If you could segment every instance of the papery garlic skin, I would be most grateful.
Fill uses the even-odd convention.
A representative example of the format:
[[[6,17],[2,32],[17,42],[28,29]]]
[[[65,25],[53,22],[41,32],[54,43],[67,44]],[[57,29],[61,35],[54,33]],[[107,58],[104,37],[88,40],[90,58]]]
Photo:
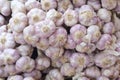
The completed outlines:
[[[101,0],[102,7],[107,8],[105,9],[111,10],[115,8],[117,4],[117,0]]]
[[[32,77],[26,77],[22,80],[36,80]]]
[[[0,16],[0,26],[3,26],[5,23],[5,19],[1,14]]]
[[[15,76],[10,76],[6,79],[9,80],[17,80],[15,79],[19,80],[23,80],[23,77],[20,75],[13,75]]]
[[[75,7],[79,7],[83,5],[85,5],[86,1],[87,0],[72,0],[73,4]]]
[[[81,8],[79,10],[79,21],[82,25],[86,26],[90,26],[96,24],[97,22],[97,16],[95,12],[91,6],[87,5],[85,5],[81,6]]]
[[[116,63],[116,56],[115,56],[111,54],[100,53],[96,55],[94,60],[96,65],[102,68],[108,68],[112,66]]]
[[[64,80],[64,79],[62,75],[59,71],[60,70],[54,69],[50,71],[46,77],[45,80],[52,80],[50,79],[55,80],[57,79],[58,80]]]
[[[57,10],[63,13],[68,9],[73,9],[73,6],[70,0],[61,0],[59,1],[58,2],[58,6]]]
[[[27,56],[23,56],[21,57],[17,60],[17,61],[15,65],[16,70],[20,72],[31,72],[35,67],[35,61],[29,57]]]
[[[66,76],[70,76],[69,77],[74,75],[75,73],[75,68],[72,67],[70,63],[66,63],[62,65],[60,71],[62,74],[62,75]],[[68,71],[68,69],[69,69],[69,70]]]
[[[41,5],[42,9],[46,11],[50,9],[55,9],[57,7],[57,3],[56,0],[41,0]]]
[[[101,76],[96,79],[98,80],[111,80],[109,78],[104,76]]]
[[[41,8],[41,3],[40,5],[39,1],[33,0],[29,0],[25,2],[25,6],[27,11],[29,11],[34,8],[42,9]]]
[[[38,57],[36,60],[36,69],[38,70],[42,70],[46,69],[50,66],[50,62],[49,58],[45,57]]]
[[[50,20],[44,20],[35,24],[35,29],[36,35],[37,35],[41,38],[47,38],[52,34],[55,32],[56,28],[56,26],[54,22]]]
[[[5,32],[4,32],[0,34],[0,50],[2,50],[8,48],[14,48],[16,44],[14,40],[14,38],[13,34]]]
[[[30,10],[27,14],[27,16],[29,20],[29,24],[31,24],[32,25],[45,19],[46,15],[46,14],[42,9],[34,8]]]
[[[98,10],[97,15],[102,21],[106,22],[110,22],[111,20],[112,13],[108,10],[104,8],[102,8]]]
[[[63,19],[64,17],[64,22],[67,26],[71,26],[75,25],[78,21],[78,15],[77,11],[71,9],[67,9],[64,14]]]

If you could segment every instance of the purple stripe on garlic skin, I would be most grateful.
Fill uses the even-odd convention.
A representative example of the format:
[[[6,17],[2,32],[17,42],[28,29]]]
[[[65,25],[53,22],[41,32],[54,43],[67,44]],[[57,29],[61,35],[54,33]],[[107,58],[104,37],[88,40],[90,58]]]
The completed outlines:
[[[73,9],[73,6],[70,0],[59,0],[58,3],[58,5],[57,10],[63,13],[68,9]]]
[[[70,34],[75,42],[78,43],[80,43],[82,38],[83,38],[84,35],[85,37],[86,31],[86,27],[79,24],[77,24],[73,26],[70,30]]]
[[[100,70],[98,70],[100,69],[94,66],[90,67],[88,67],[85,71],[86,76],[93,78],[98,78],[101,74]]]
[[[0,16],[0,26],[3,26],[5,23],[5,19],[1,14]]]
[[[68,35],[68,37],[67,42],[66,42],[64,47],[67,49],[74,49],[76,46],[76,44],[74,40],[73,40],[71,35]]]
[[[58,27],[56,31],[55,30],[54,34],[52,34],[49,38],[49,44],[56,47],[60,47],[64,45],[66,43],[67,39],[67,33],[66,29],[62,27]]]
[[[64,78],[61,73],[60,73],[58,69],[52,69],[47,75],[45,79],[46,80],[64,80]]]
[[[10,49],[4,49],[3,53],[4,57],[4,64],[12,64],[16,62],[20,57],[20,55],[19,51],[15,50],[17,49],[12,49],[8,48]]]
[[[27,26],[23,31],[23,36],[25,41],[30,45],[35,46],[36,43],[38,42],[39,38],[36,34],[35,30],[35,26],[31,25]]]
[[[41,38],[47,38],[48,37],[55,32],[56,28],[56,26],[53,21],[47,19],[45,20],[44,20],[35,24],[35,29],[36,35],[40,37]]]
[[[83,5],[85,5],[86,1],[87,0],[72,0],[74,7],[79,7]]]
[[[32,0],[27,0],[25,3],[26,10],[29,11],[34,8],[42,9],[41,8],[41,3],[38,2],[40,1]]]
[[[46,14],[42,9],[34,8],[30,10],[27,14],[28,20],[29,20],[29,24],[31,24],[32,25],[45,19],[46,15]]]
[[[45,55],[52,59],[56,59],[62,56],[64,52],[64,49],[61,47],[55,47],[51,46],[45,51]]]
[[[16,0],[12,0],[14,1],[11,1],[11,4],[12,16],[16,15],[15,14],[20,12],[26,14],[26,8],[24,4],[24,3],[21,2]],[[18,7],[18,5],[19,5],[19,6]]]
[[[93,7],[95,11],[96,10],[99,10],[101,7],[100,0],[88,0],[87,4]]]
[[[102,7],[107,8],[105,9],[111,10],[115,8],[117,4],[117,0],[101,0]]]
[[[47,69],[50,65],[50,59],[47,57],[38,57],[36,60],[36,69],[38,70],[42,70]]]
[[[26,44],[25,40],[24,39],[22,31],[21,33],[18,33],[14,31],[13,33],[15,42],[19,44]]]
[[[48,42],[49,44],[49,40],[46,38],[40,38],[38,42],[36,44],[37,49],[41,49],[39,50],[45,51],[49,46]]]
[[[89,59],[87,55],[79,53],[73,53],[71,57],[70,58],[70,62],[73,67],[77,68],[78,67],[82,69],[86,67],[89,63]]]
[[[104,68],[108,68],[114,65],[115,64],[117,59],[116,56],[115,56],[111,54],[99,53],[100,54],[96,54],[94,59],[95,63],[98,67]]]
[[[37,80],[41,80],[40,79],[42,76],[41,72],[37,70],[34,70],[28,73],[24,73],[23,76],[26,77],[32,77]]]
[[[27,26],[27,22],[28,20],[26,14],[20,12],[16,14],[10,19],[10,21],[9,22],[11,27],[13,31],[20,32],[22,32],[25,27]]]
[[[69,77],[74,75],[75,73],[75,68],[70,65],[72,64],[68,63],[66,63],[62,65],[60,71],[62,75],[67,76]]]
[[[97,80],[111,80],[109,78],[104,76],[101,76],[96,79]]]
[[[115,27],[113,23],[111,22],[106,23],[103,27],[103,32],[106,34],[113,34],[115,31]]]
[[[33,47],[32,46],[27,44],[22,44],[24,45],[21,45],[15,48],[20,52],[21,57],[22,56],[31,56],[32,55]]]
[[[88,27],[87,30],[87,34],[90,35],[91,35],[91,40],[90,38],[91,42],[97,42],[101,36],[101,34],[99,26],[95,25],[92,25]]]
[[[15,75],[13,76],[8,76],[7,80],[17,80],[15,79],[19,80],[23,80],[23,76],[19,75]]]
[[[90,26],[96,24],[97,22],[97,16],[94,10],[91,6],[87,5],[85,5],[81,6],[81,8],[79,10],[79,21],[82,25],[86,26]]]
[[[31,72],[35,67],[35,61],[29,57],[27,56],[23,56],[19,58],[16,62],[15,67],[17,71],[22,72]]]
[[[48,11],[48,10],[57,8],[57,4],[56,0],[41,0],[41,6],[43,10]]]
[[[106,22],[110,22],[111,20],[112,13],[108,10],[104,8],[102,8],[98,10],[97,15],[102,21]]]
[[[77,11],[71,9],[67,9],[64,14],[63,16],[65,25],[70,26],[71,26],[75,25],[78,21],[78,15]]]
[[[56,25],[57,26],[61,26],[63,23],[63,14],[62,13],[57,11],[58,10],[52,9],[50,9],[46,14],[46,19],[52,20]]]
[[[26,77],[22,80],[36,80],[32,77]]]

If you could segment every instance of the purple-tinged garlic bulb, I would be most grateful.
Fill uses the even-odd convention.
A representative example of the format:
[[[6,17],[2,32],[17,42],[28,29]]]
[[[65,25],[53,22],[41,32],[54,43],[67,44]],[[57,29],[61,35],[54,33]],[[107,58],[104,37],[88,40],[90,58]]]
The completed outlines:
[[[30,10],[27,14],[27,16],[29,20],[29,24],[33,24],[32,25],[45,19],[46,15],[46,14],[42,9],[34,8]]]
[[[57,4],[56,0],[41,0],[41,6],[43,10],[48,11],[48,10],[57,8]]]
[[[55,47],[51,46],[46,50],[45,51],[45,55],[52,59],[56,59],[62,56],[64,52],[64,49],[61,47]]]
[[[67,42],[66,42],[64,47],[67,49],[74,49],[76,46],[76,44],[71,35],[68,35],[68,37]]]
[[[73,9],[73,6],[70,0],[61,0],[59,1],[58,2],[58,6],[57,10],[63,13],[68,9]]]
[[[37,35],[41,38],[47,38],[48,37],[55,32],[56,28],[56,26],[54,22],[50,20],[45,19],[47,20],[44,20],[35,24],[35,28],[36,34]]]
[[[46,38],[42,38],[40,39],[39,40],[36,44],[37,49],[39,49],[45,51],[49,46],[48,42],[49,44],[49,40]]]
[[[24,4],[24,3],[21,2],[16,0],[12,0],[14,1],[11,1],[11,4],[12,16],[16,15],[15,14],[20,12],[26,14],[26,8]],[[19,5],[19,6],[18,7],[18,5]]]
[[[9,76],[7,72],[5,72],[4,68],[6,67],[2,66],[0,68],[0,78],[4,78]]]
[[[115,34],[115,35],[117,39],[118,42],[120,40],[120,36],[118,35],[120,35],[120,31],[116,31]],[[115,29],[116,29],[116,28],[115,27]]]
[[[72,0],[72,2],[75,8],[76,7],[81,7],[79,6],[85,5],[86,1],[87,0]]]
[[[13,31],[20,32],[22,32],[25,27],[27,26],[27,22],[28,20],[26,14],[19,12],[20,13],[16,13],[10,20],[9,23]]]
[[[0,35],[5,32],[7,32],[7,26],[5,25],[1,26],[0,27]]]
[[[34,45],[38,42],[39,38],[36,34],[35,30],[35,26],[31,25],[27,26],[23,31],[23,36],[25,41],[29,44],[33,46],[36,46]]]
[[[66,29],[62,27],[58,27],[54,34],[52,34],[49,38],[49,44],[56,47],[60,47],[64,45],[66,43],[67,39],[67,33]]]
[[[110,22],[111,20],[112,13],[108,10],[104,8],[102,8],[98,10],[97,15],[102,21],[106,22]]]
[[[16,48],[20,53],[21,56],[31,56],[33,51],[33,47],[32,46],[27,44],[22,44],[24,45],[21,45]]]
[[[106,69],[102,69],[102,75],[107,77],[110,78],[117,78],[118,77],[120,72],[118,71],[120,70],[116,70],[118,69],[114,66],[111,67]]]
[[[90,26],[96,24],[97,23],[97,19],[98,19],[96,14],[92,7],[88,5],[84,5],[80,7],[82,8],[79,9],[79,21],[82,25],[86,26]]]
[[[82,69],[86,67],[89,63],[89,59],[87,55],[79,53],[73,53],[70,58],[70,62],[73,67],[77,68],[78,67]]]
[[[17,71],[22,72],[31,72],[35,67],[35,61],[29,57],[27,56],[23,56],[19,58],[16,62],[15,66]]]
[[[117,0],[101,0],[102,7],[107,9],[110,10],[114,9],[115,8],[117,4]]]
[[[10,5],[10,1],[6,0],[0,0],[0,13],[5,16],[9,16],[11,13]]]
[[[95,66],[91,66],[93,67],[88,67],[85,71],[86,76],[93,78],[98,78],[101,74],[100,70],[98,70],[100,69]]]
[[[101,36],[101,34],[99,26],[95,25],[92,25],[88,27],[87,30],[87,35],[90,35],[91,39],[90,38],[91,42],[97,42]]]
[[[62,75],[67,76],[69,77],[74,75],[75,73],[75,68],[70,65],[72,64],[68,63],[66,63],[62,65],[60,71]]]
[[[96,79],[97,80],[111,80],[107,77],[105,76],[101,76]]]
[[[110,49],[114,49],[115,41],[116,41],[116,37],[114,36],[109,35],[111,34],[103,34],[97,43],[96,46],[99,50]]]
[[[8,76],[10,76],[14,75],[18,73],[16,69],[14,64],[10,65],[5,65],[4,71],[10,75]]]
[[[94,59],[95,63],[98,67],[104,68],[108,68],[112,66],[116,63],[116,58],[117,60],[116,56],[115,56],[111,54],[104,53],[100,52],[102,53],[96,54]]]
[[[46,19],[52,20],[56,25],[57,26],[61,26],[63,23],[63,14],[62,13],[57,11],[54,9],[50,9],[46,14]]]
[[[103,32],[106,34],[113,34],[115,31],[115,27],[113,23],[111,22],[106,23],[103,27]]]
[[[4,49],[3,53],[4,55],[4,64],[12,64],[16,62],[20,57],[20,54],[18,50],[9,48],[8,49]]]
[[[115,9],[116,13],[119,14],[120,14],[120,0],[117,0],[117,5]]]
[[[32,77],[26,77],[22,80],[37,80]]]
[[[29,11],[34,8],[36,8],[40,9],[41,7],[41,3],[39,1],[33,0],[27,0],[25,3],[26,10]]]
[[[96,48],[95,44],[91,43],[90,44],[88,43],[82,42],[76,45],[76,50],[79,52],[84,52],[82,53],[86,52],[84,53],[89,53],[93,52]]]
[[[1,14],[0,16],[0,26],[3,26],[5,23],[5,19]]]
[[[7,80],[23,80],[23,76],[19,75],[16,75],[12,76],[8,76]]]
[[[101,7],[100,0],[88,0],[87,4],[93,7],[95,11],[96,10],[99,10]]]
[[[14,31],[13,33],[14,37],[16,43],[24,45],[22,44],[26,44],[25,39],[24,41],[23,33],[21,32],[19,33]]]
[[[116,45],[115,51],[120,52],[120,41],[118,41],[117,40]],[[120,56],[120,53],[119,54]]]
[[[23,76],[26,77],[32,77],[37,80],[41,80],[40,79],[42,76],[41,72],[37,70],[34,70],[28,73],[24,73]]]
[[[113,21],[115,26],[115,30],[118,31],[120,30],[120,26],[119,28],[120,24],[120,19],[116,14],[115,12],[113,15]]]
[[[77,24],[73,26],[70,30],[70,35],[71,35],[73,40],[77,43],[79,43],[83,40],[80,40],[85,36],[86,32],[86,27],[79,24]]]
[[[63,16],[65,25],[69,26],[70,27],[74,25],[78,22],[78,15],[77,11],[71,9],[67,9],[64,14]]]
[[[45,79],[46,80],[64,80],[64,78],[61,73],[60,73],[58,69],[52,69],[47,75]]]
[[[38,70],[42,70],[47,69],[50,65],[50,59],[46,57],[38,57],[36,60],[36,69]]]
[[[8,48],[14,48],[15,46],[15,42],[13,34],[5,32],[4,32],[0,34],[0,50],[2,50]]]

